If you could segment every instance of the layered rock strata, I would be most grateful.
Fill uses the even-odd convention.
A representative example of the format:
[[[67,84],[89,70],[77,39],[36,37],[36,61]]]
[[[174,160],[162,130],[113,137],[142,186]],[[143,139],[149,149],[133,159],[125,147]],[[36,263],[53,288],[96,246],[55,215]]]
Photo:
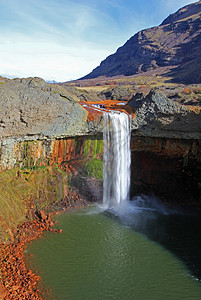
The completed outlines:
[[[148,95],[137,94],[125,105],[120,105],[116,102],[109,101],[107,105],[102,101],[98,113],[91,103],[88,109],[83,101],[82,106],[78,103],[79,99],[72,95],[62,87],[55,85],[48,85],[43,80],[35,78],[19,79],[8,81],[0,88],[1,116],[0,171],[15,168],[36,168],[44,166],[57,166],[65,172],[70,172],[75,169],[79,169],[79,163],[89,157],[93,159],[98,157],[98,161],[94,160],[86,166],[88,172],[100,178],[100,171],[97,175],[95,170],[101,168],[99,163],[103,149],[102,136],[103,129],[101,108],[118,110],[131,113],[134,109],[132,124],[132,139],[131,146],[133,153],[132,159],[133,173],[133,186],[152,189],[155,193],[165,184],[172,190],[169,179],[164,182],[157,180],[153,181],[157,176],[148,176],[145,172],[151,172],[150,165],[154,174],[161,174],[156,166],[157,162],[161,161],[161,170],[166,170],[166,162],[172,158],[181,163],[171,169],[173,174],[176,167],[179,171],[175,176],[182,178],[183,174],[188,178],[195,190],[200,194],[200,182],[199,175],[200,169],[201,111],[199,107],[183,106],[171,100],[156,90],[152,90]],[[84,195],[84,191],[79,183],[79,175],[76,181],[77,186]],[[95,189],[85,180],[85,184],[91,190]],[[165,192],[167,197],[173,197],[173,194]],[[193,172],[189,171],[193,164]],[[191,181],[193,175],[196,180]],[[142,161],[147,161],[146,166]],[[91,196],[92,200],[97,197]],[[150,162],[146,157],[150,157]],[[164,177],[159,175],[159,179]],[[157,185],[158,181],[162,185]],[[138,176],[142,179],[137,180]],[[162,163],[164,157],[164,166]]]

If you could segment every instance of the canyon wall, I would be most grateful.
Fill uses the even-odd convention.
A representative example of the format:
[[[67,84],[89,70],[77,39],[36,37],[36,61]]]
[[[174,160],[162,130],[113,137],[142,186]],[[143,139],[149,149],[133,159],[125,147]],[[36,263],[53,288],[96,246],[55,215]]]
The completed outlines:
[[[47,140],[31,140],[21,141],[14,139],[5,139],[1,146],[0,183],[1,196],[0,194],[0,242],[12,239],[13,234],[16,230],[18,224],[34,218],[34,212],[43,209],[48,211],[61,209],[66,201],[71,204],[72,185],[76,190],[81,188],[86,178],[84,188],[85,194],[80,191],[81,199],[85,200],[97,201],[96,195],[101,195],[95,189],[101,190],[100,183],[102,180],[102,163],[103,143],[102,138],[90,136],[84,137],[84,136],[79,137]],[[92,183],[86,179],[89,177],[94,177]]]
[[[0,150],[1,155],[0,166],[0,170],[2,171],[7,169],[11,169],[15,167],[21,167],[19,168],[27,167],[50,166],[56,164],[64,168],[68,169],[67,165],[71,162],[77,160],[95,156],[100,155],[103,151],[103,143],[102,138],[98,137],[90,136],[82,136],[78,137],[70,137],[55,139],[44,139],[34,140],[28,139],[24,140],[20,140],[16,138],[6,138],[1,141]]]
[[[62,87],[55,85],[47,85],[43,80],[36,78],[7,80],[0,88],[0,100],[1,104],[0,119],[0,188],[1,192],[0,201],[0,240],[12,238],[12,233],[19,223],[31,218],[31,212],[40,209],[49,209],[66,198],[71,187],[75,188],[80,195],[85,199],[96,201],[102,200],[102,185],[103,177],[102,164],[103,144],[102,135],[103,131],[102,112],[95,109],[85,109],[86,103],[79,105],[79,100]],[[134,109],[135,113],[131,126],[132,131],[131,148],[132,152],[131,179],[131,198],[141,193],[153,193],[168,203],[200,207],[201,201],[201,111],[199,107],[193,107],[183,106],[175,103],[162,94],[156,91],[151,91],[147,96],[137,94],[124,106],[124,111],[128,112]],[[123,109],[117,105],[113,109]]]
[[[131,197],[140,193],[153,193],[165,199],[176,203],[180,201],[182,205],[189,202],[190,206],[194,200],[199,202],[201,195],[201,141],[193,139],[174,139],[155,137],[148,137],[136,136],[133,131],[131,141],[132,162],[131,165],[132,174],[131,179]],[[89,190],[85,191],[87,185],[86,180],[87,176],[97,177],[101,182],[103,177],[102,170],[102,164],[103,144],[102,135],[98,136],[83,136],[79,137],[58,139],[33,141],[15,141],[7,139],[7,144],[4,144],[1,149],[1,170],[16,168],[23,168],[36,169],[43,166],[58,166],[62,171],[73,175],[72,181],[80,190],[82,194],[89,197],[89,199],[94,201],[99,200],[90,196]],[[87,188],[91,189],[90,184]]]
[[[10,239],[14,228],[20,223],[33,217],[31,212],[41,209],[46,209],[48,210],[56,205],[68,196],[68,192],[72,187],[75,188],[82,198],[92,201],[102,201],[103,161],[102,163],[103,145],[102,135],[98,136],[85,136],[47,140],[47,139],[35,141],[30,140],[26,141],[19,141],[11,139],[7,139],[5,143],[1,145],[1,159],[0,188],[1,192],[0,203],[1,214],[0,215],[0,240]],[[143,137],[137,136],[133,133],[131,141],[132,162],[131,163],[131,199],[141,193],[158,196],[162,202],[168,205],[188,206],[201,207],[201,142],[197,140],[190,140]]]
[[[158,197],[164,202],[169,205],[187,206],[201,207],[201,141],[195,140],[190,140],[159,138],[139,137],[133,136],[131,142],[132,157],[131,172],[131,198],[141,193],[159,196]]]

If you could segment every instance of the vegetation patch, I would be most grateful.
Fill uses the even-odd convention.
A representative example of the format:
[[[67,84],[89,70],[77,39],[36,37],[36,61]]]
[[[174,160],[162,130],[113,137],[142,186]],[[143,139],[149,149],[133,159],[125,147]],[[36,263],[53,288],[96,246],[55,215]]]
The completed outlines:
[[[93,159],[87,161],[83,163],[83,167],[85,172],[87,176],[93,177],[102,181],[103,181],[103,161],[97,158],[93,158]]]
[[[102,139],[98,140],[100,139],[93,139],[87,138],[85,142],[84,149],[84,151],[83,152],[85,157],[90,157],[88,156],[95,157],[98,155],[101,155],[103,152],[103,141]]]
[[[0,197],[0,242],[6,241],[12,239],[13,234],[12,233],[20,223],[32,219],[31,211],[34,211],[43,209],[48,210],[48,207],[52,204],[63,199],[64,187],[68,179],[68,174],[59,170],[57,166],[39,167],[38,166],[34,168],[17,168],[0,173],[0,188],[1,192]]]

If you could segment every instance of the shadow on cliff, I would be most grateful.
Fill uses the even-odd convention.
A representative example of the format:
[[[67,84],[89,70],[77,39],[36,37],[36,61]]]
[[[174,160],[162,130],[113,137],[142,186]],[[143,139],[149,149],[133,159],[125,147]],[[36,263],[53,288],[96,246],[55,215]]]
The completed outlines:
[[[131,226],[134,230],[139,232],[143,234],[152,240],[158,243],[164,247],[169,251],[174,254],[177,258],[183,262],[190,272],[197,280],[201,281],[201,259],[200,255],[201,251],[201,244],[200,235],[201,221],[200,214],[195,212],[190,213],[183,211],[171,211],[164,214],[159,211],[161,210],[157,208],[155,212],[149,211],[145,214],[144,212],[140,213],[140,223],[135,223]]]
[[[194,210],[183,210],[175,208],[168,208],[162,205],[160,199],[153,196],[149,196],[141,194],[141,195],[135,197],[120,210],[115,215],[107,211],[103,214],[132,229],[133,231],[141,233],[149,239],[157,243],[171,253],[185,265],[190,276],[194,276],[197,281],[201,281],[201,256],[200,258],[201,248],[200,232],[201,224],[201,213]]]
[[[174,67],[168,72],[163,75],[165,77],[171,77],[172,79],[166,81],[169,82],[187,84],[196,84],[201,83],[201,75],[200,71],[201,65],[201,32],[194,40],[187,43],[184,43],[179,46],[177,50],[176,56],[183,57],[181,58],[186,57],[185,58],[179,66]]]

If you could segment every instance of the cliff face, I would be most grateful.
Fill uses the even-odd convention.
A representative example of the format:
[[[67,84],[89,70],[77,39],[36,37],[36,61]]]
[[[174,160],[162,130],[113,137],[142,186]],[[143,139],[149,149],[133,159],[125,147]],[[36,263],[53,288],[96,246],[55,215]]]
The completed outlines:
[[[101,62],[100,66],[94,69],[90,74],[86,75],[83,79],[95,78],[101,76],[131,75],[155,69],[165,66],[177,66],[177,68],[172,71],[171,75],[178,81],[193,83],[200,83],[201,81],[200,71],[201,63],[200,56],[201,58],[201,1],[196,2],[196,3],[185,6],[164,20],[161,25],[153,28],[142,30],[130,38],[123,46],[119,48],[115,54],[111,55]]]
[[[132,158],[131,171],[131,198],[139,194],[154,194],[165,202],[180,206],[190,206],[201,207],[201,141],[195,140],[170,139],[164,138],[134,137],[133,135],[131,143]]]
[[[87,137],[81,136],[81,137],[53,139],[34,140],[24,141],[20,141],[16,139],[6,139],[4,144],[1,148],[0,171],[16,167],[25,168],[31,168],[43,166],[51,166],[56,164],[60,166],[63,170],[68,171],[69,169],[69,163],[85,159],[89,157],[93,157],[97,155],[101,155],[103,151],[103,141],[97,137]]]
[[[102,177],[102,163],[101,158],[103,151],[103,140],[92,137],[85,137],[81,137],[57,139],[53,140],[24,141],[12,140],[10,147],[5,151],[1,148],[0,170],[0,243],[7,239],[12,239],[13,233],[19,223],[33,219],[35,211],[42,209],[49,211],[60,209],[64,206],[66,202],[73,206],[71,194],[73,186],[80,187],[84,184],[85,194],[81,192],[79,194],[85,199],[95,201],[101,195],[100,190],[97,194]],[[95,178],[92,182],[84,179],[92,176]]]
[[[86,102],[79,103],[80,99],[63,87],[58,85],[52,85],[46,84],[41,78],[29,78],[23,79],[7,80],[4,84],[0,84],[0,140],[1,160],[6,160],[9,153],[14,152],[17,144],[24,141],[46,141],[47,144],[56,139],[79,136],[102,134],[103,130],[102,113],[95,110],[93,106],[89,109]],[[134,109],[135,117],[132,122],[132,128],[133,134],[140,136],[192,139],[201,139],[201,110],[197,107],[184,106],[176,103],[163,94],[157,91],[151,91],[147,96],[136,94],[124,107],[127,111],[132,110],[130,106]],[[118,105],[112,109],[121,109]]]
[[[0,145],[0,170],[4,170],[10,168],[20,166],[20,167],[32,165],[46,165],[54,163],[58,163],[62,155],[62,161],[67,161],[74,158],[75,147],[79,153],[78,141],[73,137],[77,136],[102,135],[103,130],[102,115],[101,111],[97,112],[92,105],[90,109],[86,107],[86,103],[83,103],[84,108],[78,103],[79,99],[74,97],[66,90],[56,85],[53,86],[45,84],[41,79],[31,79],[11,80],[0,88],[0,102],[1,106],[0,117],[0,132],[1,136]],[[128,111],[134,109],[135,113],[135,117],[132,121],[132,135],[137,136],[165,138],[195,140],[201,140],[201,109],[197,107],[184,106],[176,103],[157,91],[152,90],[146,97],[142,94],[137,94],[122,108]],[[121,106],[116,106],[112,109],[121,109]],[[84,140],[79,142],[84,146]]]
[[[84,110],[88,103],[82,103],[83,107],[78,103],[79,99],[64,88],[56,85],[48,85],[43,80],[36,78],[8,80],[0,87],[1,118],[0,125],[1,140],[0,145],[0,169],[3,183],[4,176],[10,175],[8,186],[1,185],[1,189],[8,197],[0,196],[0,206],[7,198],[10,204],[14,199],[19,200],[13,196],[19,187],[13,192],[9,190],[9,185],[18,181],[21,185],[20,173],[22,173],[24,187],[21,195],[30,199],[29,192],[29,180],[28,176],[29,170],[33,172],[44,168],[51,171],[55,166],[57,171],[73,175],[71,182],[84,197],[94,200],[101,198],[101,188],[98,183],[102,180],[102,164],[101,157],[103,150],[102,131],[103,133],[102,115],[101,111],[97,112],[92,105],[90,109]],[[201,147],[200,143],[201,137],[201,110],[197,107],[183,106],[176,103],[157,91],[153,90],[146,97],[142,94],[137,94],[129,101],[128,105],[123,107],[126,111],[134,109],[136,115],[132,121],[132,140],[131,144],[132,154],[132,186],[135,194],[139,191],[153,191],[161,196],[174,199],[176,187],[170,188],[172,180],[180,183],[177,193],[180,196],[183,184],[183,178],[185,174],[185,184],[194,195],[193,190],[200,196],[200,159]],[[35,187],[40,193],[36,195],[34,188],[30,195],[45,201],[43,189],[38,189],[38,180]],[[48,177],[44,187],[48,189],[48,183],[53,179],[52,185],[57,186],[53,178],[49,181]],[[87,180],[88,175],[99,180]],[[114,105],[114,109],[122,109],[122,106]],[[49,196],[55,199],[57,194],[53,193]],[[43,172],[38,172],[39,178]],[[169,167],[172,161],[176,162]],[[162,174],[165,169],[165,178]]]

